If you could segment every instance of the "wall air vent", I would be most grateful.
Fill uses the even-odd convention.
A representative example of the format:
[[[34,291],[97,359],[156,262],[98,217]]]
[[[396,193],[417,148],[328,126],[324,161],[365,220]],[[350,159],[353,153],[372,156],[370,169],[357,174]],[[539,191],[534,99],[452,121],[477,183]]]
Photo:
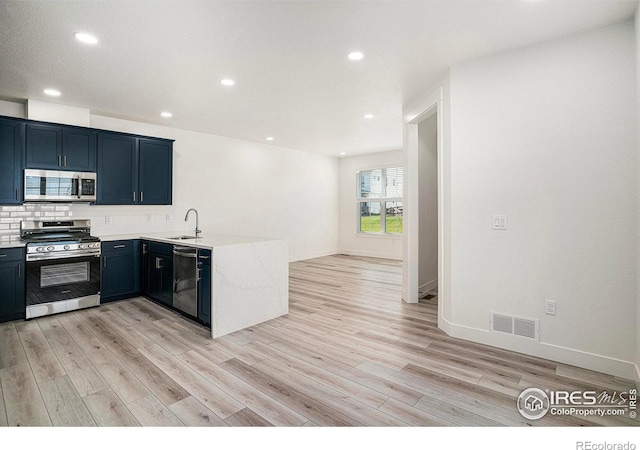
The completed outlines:
[[[533,319],[507,315],[492,312],[491,317],[491,330],[499,332],[513,335],[530,339],[539,340],[539,323],[538,319]]]

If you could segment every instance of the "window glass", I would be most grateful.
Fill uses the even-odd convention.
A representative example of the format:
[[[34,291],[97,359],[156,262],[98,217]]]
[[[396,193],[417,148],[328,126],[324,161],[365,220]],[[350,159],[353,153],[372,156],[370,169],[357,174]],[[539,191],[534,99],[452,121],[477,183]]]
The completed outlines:
[[[361,233],[399,234],[403,233],[403,167],[390,167],[364,170],[356,172],[356,199],[358,211],[358,219],[357,230]]]

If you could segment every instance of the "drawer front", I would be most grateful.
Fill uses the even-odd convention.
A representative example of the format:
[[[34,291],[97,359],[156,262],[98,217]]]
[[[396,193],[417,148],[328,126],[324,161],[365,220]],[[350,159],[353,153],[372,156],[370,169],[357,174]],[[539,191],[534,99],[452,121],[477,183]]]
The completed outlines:
[[[173,244],[162,243],[151,241],[146,241],[147,245],[147,252],[157,253],[162,255],[173,256]]]
[[[202,265],[209,266],[211,265],[212,252],[210,250],[202,249],[198,249],[198,262],[202,264]]]
[[[25,258],[25,249],[21,247],[19,248],[0,248],[0,262],[13,261],[23,261]]]
[[[102,253],[105,254],[109,254],[125,252],[130,252],[134,250],[135,240],[121,240],[117,241],[109,241],[101,243]]]

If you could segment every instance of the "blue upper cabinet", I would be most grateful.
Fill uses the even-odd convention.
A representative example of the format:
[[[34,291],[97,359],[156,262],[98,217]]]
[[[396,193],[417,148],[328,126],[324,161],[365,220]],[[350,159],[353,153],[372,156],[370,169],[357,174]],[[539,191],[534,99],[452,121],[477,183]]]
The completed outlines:
[[[26,167],[36,169],[53,169],[60,170],[62,167],[62,127],[54,125],[34,124],[28,123],[26,129]]]
[[[25,125],[23,121],[8,119],[0,119],[0,205],[11,205],[22,204],[23,193],[22,190],[22,167],[23,161]]]
[[[139,203],[153,205],[168,205],[172,203],[172,142],[161,140],[139,139]]]
[[[63,170],[74,170],[84,172],[96,172],[96,131],[88,129],[63,128],[62,140],[63,144],[63,151],[62,156]]]
[[[34,169],[50,169],[89,172],[94,172],[96,168],[96,132],[91,129],[51,124],[35,123],[26,123],[26,167]]]
[[[162,139],[156,139],[109,132],[98,132],[97,163],[97,204],[117,204],[121,205],[130,204],[166,205],[172,204],[172,153],[173,141]]]
[[[137,204],[138,168],[137,160],[138,156],[136,137],[106,132],[98,132],[97,151],[97,197],[96,204],[128,205]]]

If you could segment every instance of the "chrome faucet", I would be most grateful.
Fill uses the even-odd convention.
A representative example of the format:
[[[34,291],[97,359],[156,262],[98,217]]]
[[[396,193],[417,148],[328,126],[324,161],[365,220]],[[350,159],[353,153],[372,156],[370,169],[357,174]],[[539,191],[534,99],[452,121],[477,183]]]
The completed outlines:
[[[198,227],[198,213],[196,209],[192,208],[190,208],[187,212],[185,216],[185,223],[188,219],[189,213],[192,211],[194,211],[196,216],[196,225],[195,232],[196,238],[201,232],[201,231]]]

